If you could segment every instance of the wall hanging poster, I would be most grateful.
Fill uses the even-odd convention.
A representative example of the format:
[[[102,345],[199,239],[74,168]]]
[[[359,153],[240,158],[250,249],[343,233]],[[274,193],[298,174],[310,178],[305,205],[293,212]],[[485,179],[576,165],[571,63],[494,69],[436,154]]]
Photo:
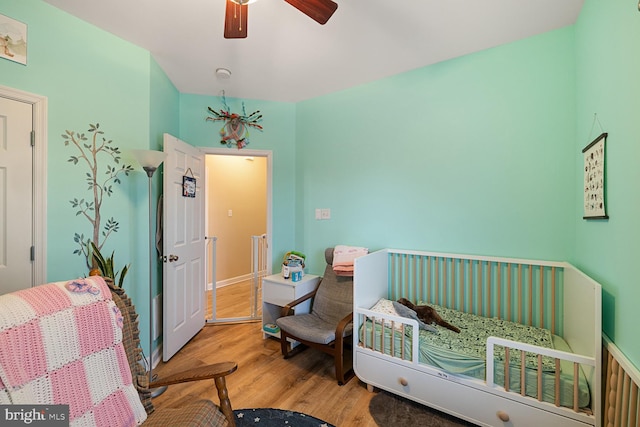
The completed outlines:
[[[187,197],[196,198],[196,179],[193,174],[190,168],[188,168],[186,173],[183,177],[183,197]]]
[[[27,61],[27,25],[21,22],[4,15],[0,14],[0,57],[26,65]]]
[[[603,133],[582,150],[584,157],[584,214],[583,219],[609,219],[605,207],[605,145],[607,133]]]

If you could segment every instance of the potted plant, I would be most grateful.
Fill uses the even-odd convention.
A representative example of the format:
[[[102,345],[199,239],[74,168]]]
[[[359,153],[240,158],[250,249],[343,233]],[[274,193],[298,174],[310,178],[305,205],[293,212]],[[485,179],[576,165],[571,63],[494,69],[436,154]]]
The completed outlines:
[[[112,279],[117,286],[122,288],[123,286],[124,279],[129,269],[130,265],[128,264],[123,267],[121,271],[115,271],[114,264],[114,252],[112,252],[110,256],[106,258],[103,256],[97,246],[91,241],[92,257],[95,264],[100,271],[100,274],[104,277]],[[90,275],[93,273],[93,269]]]

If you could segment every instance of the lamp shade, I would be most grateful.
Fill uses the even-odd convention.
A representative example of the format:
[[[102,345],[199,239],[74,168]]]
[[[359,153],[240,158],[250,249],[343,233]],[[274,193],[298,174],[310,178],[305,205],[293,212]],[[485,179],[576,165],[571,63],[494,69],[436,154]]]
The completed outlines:
[[[167,154],[161,151],[151,150],[131,150],[131,153],[133,156],[143,169],[149,168],[154,170],[167,158]]]

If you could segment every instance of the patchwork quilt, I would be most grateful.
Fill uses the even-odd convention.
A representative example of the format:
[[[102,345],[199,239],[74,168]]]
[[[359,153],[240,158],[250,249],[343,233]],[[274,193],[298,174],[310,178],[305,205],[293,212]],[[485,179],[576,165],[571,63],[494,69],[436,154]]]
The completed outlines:
[[[57,282],[0,296],[0,404],[69,404],[70,426],[132,426],[141,424],[147,416],[134,386],[122,341],[122,316],[112,299],[108,286],[100,276],[63,282]]]

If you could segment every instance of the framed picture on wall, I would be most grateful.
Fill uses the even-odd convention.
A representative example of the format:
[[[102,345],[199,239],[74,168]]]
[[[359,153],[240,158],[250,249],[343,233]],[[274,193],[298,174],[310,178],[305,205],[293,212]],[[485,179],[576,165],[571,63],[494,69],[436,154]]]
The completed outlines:
[[[605,150],[607,133],[603,133],[594,140],[582,150],[584,161],[584,210],[583,219],[609,219],[606,213],[605,198]]]
[[[26,65],[27,61],[27,25],[4,15],[0,14],[0,57],[22,64]]]

